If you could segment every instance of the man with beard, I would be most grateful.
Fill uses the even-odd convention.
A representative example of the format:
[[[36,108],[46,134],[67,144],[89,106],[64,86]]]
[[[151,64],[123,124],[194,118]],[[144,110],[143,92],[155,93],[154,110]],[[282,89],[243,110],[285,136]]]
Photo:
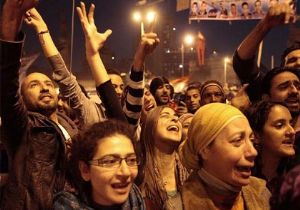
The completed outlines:
[[[20,65],[20,59],[24,42],[24,34],[19,31],[25,12],[36,5],[37,0],[23,0],[19,1],[5,1],[3,6],[2,16],[0,50],[1,48],[0,59],[1,107],[0,114],[2,118],[2,126],[3,143],[7,151],[9,162],[9,178],[3,189],[1,196],[1,209],[16,209],[45,210],[52,209],[53,194],[64,189],[66,162],[66,151],[65,142],[71,135],[71,131],[61,125],[68,120],[65,118],[61,118],[57,113],[57,102],[58,98],[53,83],[46,75],[39,73],[32,73],[25,78],[21,85],[21,95],[19,92],[18,72]],[[37,36],[42,36],[48,31],[40,31]],[[76,127],[70,127],[76,133]]]
[[[153,79],[152,80],[150,84],[150,91],[151,93],[154,97],[157,104],[157,106],[166,105],[170,102],[173,97],[174,90],[173,89],[167,78],[163,77],[157,77]]]
[[[271,101],[284,103],[288,108],[293,118],[293,122],[294,128],[296,132],[296,137],[295,144],[300,148],[300,107],[300,73],[299,69],[293,68],[282,67],[278,68],[275,68],[269,71],[263,79],[262,84],[262,94],[263,99],[271,100]]]

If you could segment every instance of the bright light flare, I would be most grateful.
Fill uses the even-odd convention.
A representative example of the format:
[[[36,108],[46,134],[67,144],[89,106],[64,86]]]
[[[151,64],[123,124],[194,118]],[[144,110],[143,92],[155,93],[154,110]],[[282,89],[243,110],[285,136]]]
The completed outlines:
[[[156,13],[153,11],[149,11],[148,13],[147,11],[146,18],[149,23],[150,23],[154,21],[156,17]]]
[[[140,22],[142,18],[141,13],[136,11],[136,12],[133,13],[133,17],[132,15],[134,21],[139,22]]]
[[[192,34],[189,34],[185,35],[184,39],[184,43],[188,45],[192,45],[194,42],[194,36],[190,35]]]

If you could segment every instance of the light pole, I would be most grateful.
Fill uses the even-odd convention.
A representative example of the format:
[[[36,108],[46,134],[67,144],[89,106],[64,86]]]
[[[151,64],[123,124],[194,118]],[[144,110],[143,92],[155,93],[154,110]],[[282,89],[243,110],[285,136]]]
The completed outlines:
[[[229,63],[230,59],[227,57],[225,57],[224,60],[224,86],[227,87],[227,63]]]
[[[190,46],[191,45],[194,43],[194,36],[190,34],[186,34],[188,35],[185,35],[182,43],[181,44],[181,66],[182,68],[181,72],[183,78],[184,75],[184,58],[185,48],[184,46],[185,44]]]

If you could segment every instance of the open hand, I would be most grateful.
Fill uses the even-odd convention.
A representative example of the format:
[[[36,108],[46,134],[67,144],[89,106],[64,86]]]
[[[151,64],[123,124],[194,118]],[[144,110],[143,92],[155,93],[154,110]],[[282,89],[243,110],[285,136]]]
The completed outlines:
[[[110,36],[112,32],[110,29],[105,31],[104,33],[99,33],[96,26],[94,22],[94,15],[95,5],[91,4],[88,14],[86,12],[85,4],[82,2],[80,2],[80,7],[76,7],[77,12],[80,19],[81,25],[85,36],[86,50],[88,54],[96,54],[103,46],[108,37]]]

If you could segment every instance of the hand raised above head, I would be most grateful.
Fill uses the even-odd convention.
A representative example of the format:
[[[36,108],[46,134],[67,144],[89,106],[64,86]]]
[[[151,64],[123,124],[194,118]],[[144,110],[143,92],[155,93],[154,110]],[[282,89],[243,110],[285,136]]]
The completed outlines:
[[[266,16],[263,20],[269,27],[273,27],[277,25],[293,23],[296,21],[295,11],[294,10],[291,6],[289,2],[291,0],[287,0],[289,1],[282,3],[278,3],[275,5],[270,7]]]
[[[34,7],[38,4],[39,0],[6,0],[5,4],[3,4],[12,10],[16,11],[20,11],[22,14],[19,15],[23,15],[25,12]]]
[[[47,31],[48,29],[46,24],[41,16],[38,11],[34,8],[32,8],[26,12],[24,21],[30,26],[33,26],[35,29],[37,33],[39,33],[43,31]]]
[[[81,25],[85,36],[86,52],[90,54],[96,54],[103,46],[107,38],[111,35],[112,31],[109,29],[107,30],[103,33],[99,33],[96,26],[94,22],[94,15],[95,5],[91,3],[88,14],[86,12],[86,8],[84,3],[80,1],[80,7],[76,7],[77,12],[80,19]]]

